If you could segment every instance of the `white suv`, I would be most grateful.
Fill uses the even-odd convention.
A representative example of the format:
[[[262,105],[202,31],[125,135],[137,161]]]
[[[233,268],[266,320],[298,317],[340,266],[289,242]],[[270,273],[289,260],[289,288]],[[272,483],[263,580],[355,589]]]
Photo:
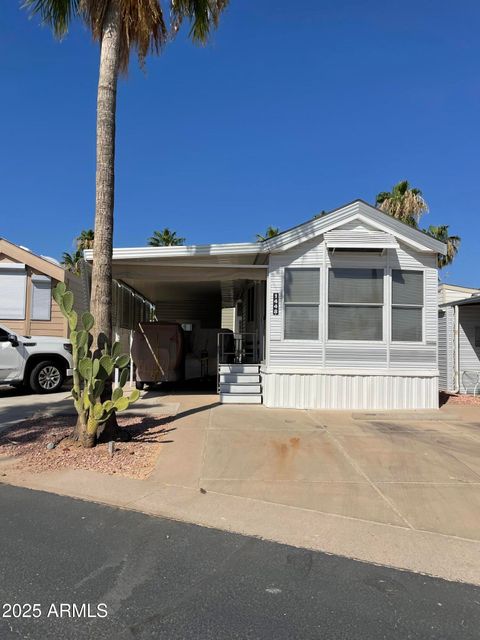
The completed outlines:
[[[37,393],[51,393],[60,390],[66,378],[72,375],[72,367],[71,344],[67,339],[47,336],[18,336],[7,327],[0,324],[0,384],[8,384],[14,386],[27,386]]]

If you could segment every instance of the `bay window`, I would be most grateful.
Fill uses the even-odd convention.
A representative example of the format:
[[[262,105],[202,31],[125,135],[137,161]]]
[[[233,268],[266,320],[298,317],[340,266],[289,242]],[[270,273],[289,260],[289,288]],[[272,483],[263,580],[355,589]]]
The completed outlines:
[[[316,268],[286,268],[284,274],[284,339],[319,340],[319,314],[320,292],[320,270]]]
[[[403,341],[422,342],[423,338],[423,316],[424,294],[424,277],[422,271],[397,270],[395,268],[392,272],[392,341]]]
[[[367,268],[330,268],[329,273],[328,300],[328,336],[329,340],[368,341],[381,341],[383,337],[383,308],[384,300],[383,269]]]

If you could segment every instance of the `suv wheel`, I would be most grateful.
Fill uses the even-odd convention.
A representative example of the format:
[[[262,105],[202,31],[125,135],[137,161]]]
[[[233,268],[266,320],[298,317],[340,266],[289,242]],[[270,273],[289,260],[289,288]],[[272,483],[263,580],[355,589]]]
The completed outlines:
[[[65,376],[64,370],[55,362],[51,361],[42,361],[35,366],[31,372],[29,382],[33,391],[37,393],[52,393],[60,390],[63,384]]]

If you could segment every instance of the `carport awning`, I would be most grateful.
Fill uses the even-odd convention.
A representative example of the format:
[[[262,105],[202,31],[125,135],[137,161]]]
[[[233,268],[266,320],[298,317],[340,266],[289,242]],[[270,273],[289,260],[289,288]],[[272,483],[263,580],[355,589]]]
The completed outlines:
[[[223,285],[248,281],[263,281],[267,279],[268,266],[266,257],[259,254],[259,243],[247,243],[236,245],[220,245],[153,247],[114,249],[112,259],[112,274],[114,279],[125,283],[145,297],[153,302],[184,299],[200,299],[210,296],[220,296]],[[93,258],[93,251],[84,251],[85,258],[90,262]]]
[[[376,249],[380,250],[388,248],[398,248],[399,244],[393,235],[385,232],[377,231],[367,231],[361,232],[357,230],[348,231],[344,230],[325,232],[325,241],[328,249],[349,249],[353,250],[368,249]]]
[[[209,267],[197,266],[193,267],[137,264],[133,265],[124,265],[116,264],[114,267],[114,278],[121,280],[136,280],[146,282],[209,282],[229,280],[251,279],[252,280],[266,280],[267,276],[267,269],[264,267],[236,267],[226,268],[219,265],[218,267]]]

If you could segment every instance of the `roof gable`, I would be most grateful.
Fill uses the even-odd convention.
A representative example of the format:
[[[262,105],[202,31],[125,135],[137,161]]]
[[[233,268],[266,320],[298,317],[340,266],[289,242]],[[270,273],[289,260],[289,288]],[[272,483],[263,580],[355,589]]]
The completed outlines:
[[[3,238],[0,238],[0,253],[3,253],[14,260],[26,265],[35,270],[43,273],[51,277],[56,280],[64,280],[64,269],[59,265],[57,265],[47,259],[21,247]]]
[[[446,248],[444,244],[420,231],[409,226],[361,200],[357,200],[318,218],[314,219],[284,232],[275,237],[262,242],[262,251],[273,252],[287,250],[299,244],[344,226],[352,228],[351,222],[357,221],[374,230],[390,234],[400,241],[419,251],[446,254]]]

